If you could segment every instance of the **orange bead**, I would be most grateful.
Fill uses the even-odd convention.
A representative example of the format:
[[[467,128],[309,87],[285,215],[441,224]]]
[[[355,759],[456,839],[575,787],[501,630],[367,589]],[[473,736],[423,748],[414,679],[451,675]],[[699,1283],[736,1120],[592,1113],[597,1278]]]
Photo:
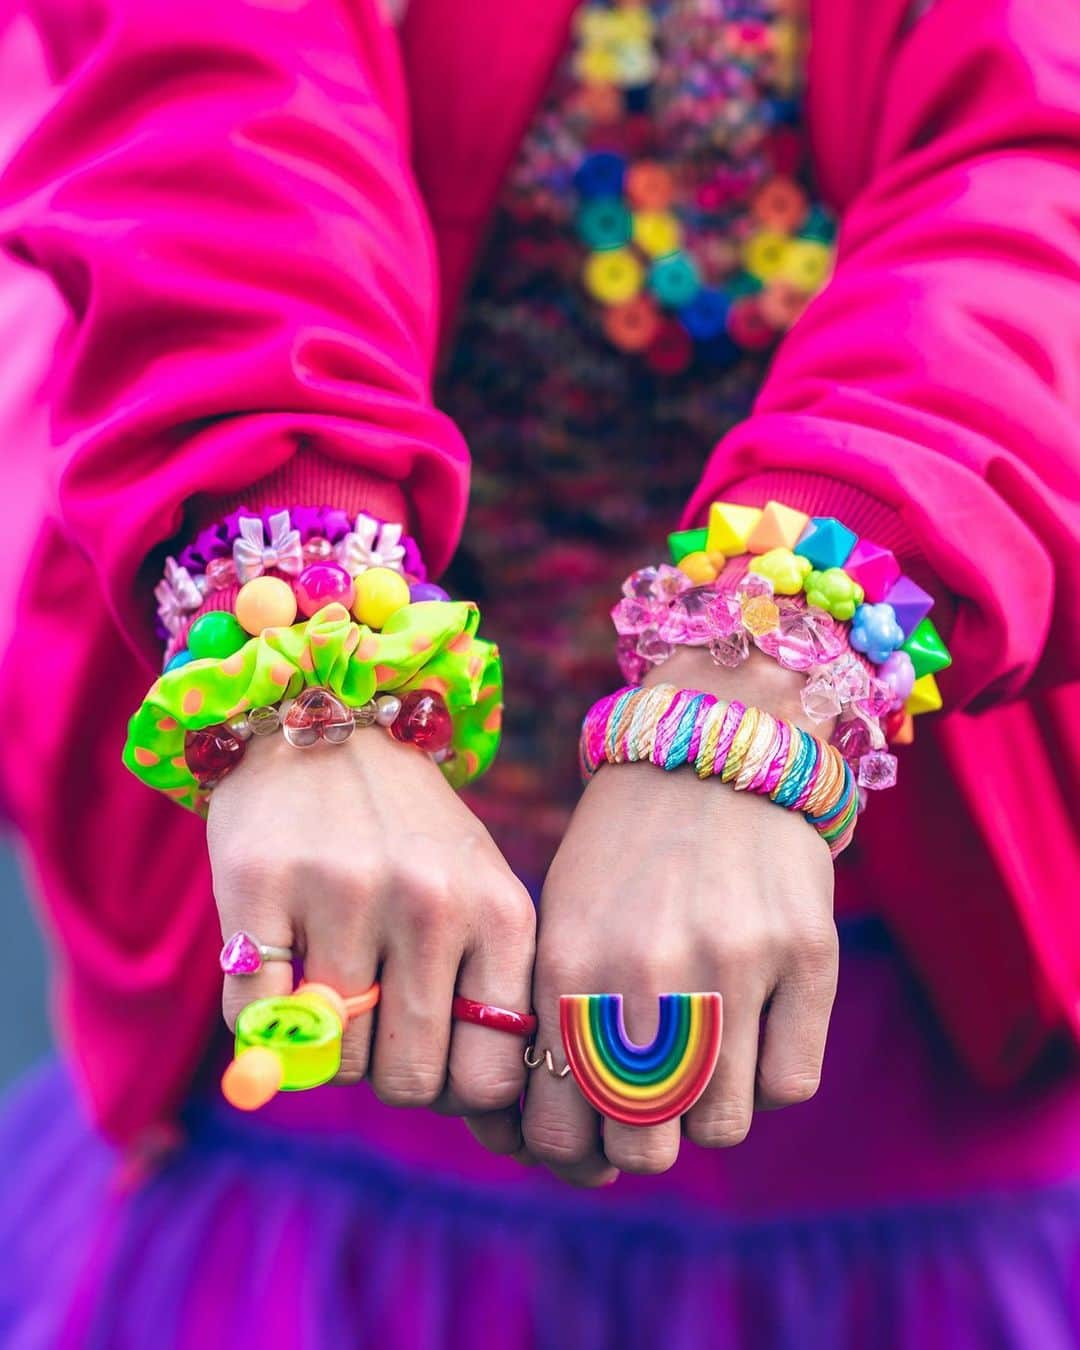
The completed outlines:
[[[576,106],[593,124],[608,125],[616,122],[621,118],[623,110],[623,98],[618,88],[613,84],[589,84],[582,87],[575,99]]]
[[[754,195],[751,202],[751,210],[756,219],[769,229],[779,232],[793,232],[799,228],[805,219],[808,206],[806,196],[795,181],[785,176],[778,175],[765,182]]]
[[[759,310],[768,325],[778,331],[783,332],[792,326],[805,310],[808,302],[807,294],[789,282],[781,279],[774,279],[758,295]]]
[[[237,594],[234,606],[236,618],[245,631],[253,635],[258,635],[268,628],[279,627],[288,627],[295,622],[297,613],[297,601],[291,585],[279,577],[260,576],[244,584]]]
[[[284,1076],[283,1067],[279,1058],[268,1048],[252,1047],[242,1051],[230,1064],[224,1074],[221,1085],[223,1097],[236,1109],[246,1111],[255,1111],[272,1099],[280,1089]]]
[[[606,308],[603,317],[603,327],[608,340],[619,349],[628,352],[639,352],[645,350],[655,338],[660,326],[660,316],[652,297],[641,295],[623,304]]]
[[[655,161],[642,160],[632,165],[626,173],[625,189],[628,200],[636,210],[664,211],[671,205],[675,194],[675,185],[671,171]]]

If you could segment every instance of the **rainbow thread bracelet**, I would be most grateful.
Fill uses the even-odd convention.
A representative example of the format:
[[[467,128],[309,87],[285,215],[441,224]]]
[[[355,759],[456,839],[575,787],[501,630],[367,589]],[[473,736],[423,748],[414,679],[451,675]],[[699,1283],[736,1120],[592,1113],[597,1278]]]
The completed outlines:
[[[584,718],[579,749],[583,778],[590,779],[602,763],[650,762],[667,771],[691,764],[702,781],[715,776],[738,791],[755,792],[790,810],[801,812],[826,842],[834,859],[851,842],[859,802],[853,772],[838,750],[797,726],[741,702],[724,700],[704,692],[666,684],[645,688],[628,686],[595,703]]]

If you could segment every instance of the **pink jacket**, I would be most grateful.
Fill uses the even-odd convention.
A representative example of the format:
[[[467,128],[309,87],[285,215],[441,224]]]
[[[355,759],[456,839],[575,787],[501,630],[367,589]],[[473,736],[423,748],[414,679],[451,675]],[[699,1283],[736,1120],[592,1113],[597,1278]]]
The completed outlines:
[[[96,1114],[116,1136],[131,1137],[181,1100],[216,1014],[218,937],[200,825],[125,776],[117,760],[123,725],[152,672],[151,588],[167,542],[239,501],[331,502],[406,516],[436,572],[452,555],[465,510],[469,458],[458,429],[430,403],[432,366],[474,264],[499,184],[564,43],[575,0],[414,0],[399,34],[372,0],[20,0],[48,54],[55,90],[0,180],[0,234],[11,254],[50,275],[70,313],[48,380],[60,519],[44,519],[2,673],[5,706],[34,711],[0,747],[10,810],[27,837],[59,953],[61,1018]],[[1080,458],[1080,33],[1072,0],[938,0],[915,22],[907,0],[815,0],[808,100],[819,186],[844,217],[836,277],[784,342],[752,416],[713,450],[685,518],[695,520],[715,495],[759,503],[769,495],[843,520],[896,551],[943,599],[956,663],[940,682],[953,715],[921,728],[898,789],[866,815],[857,854],[839,870],[839,905],[881,912],[916,965],[953,1040],[983,1077],[1006,1081],[1025,1072],[1054,1036],[1080,1034],[1080,860],[1068,810],[1075,787],[1079,662],[1077,469]]]

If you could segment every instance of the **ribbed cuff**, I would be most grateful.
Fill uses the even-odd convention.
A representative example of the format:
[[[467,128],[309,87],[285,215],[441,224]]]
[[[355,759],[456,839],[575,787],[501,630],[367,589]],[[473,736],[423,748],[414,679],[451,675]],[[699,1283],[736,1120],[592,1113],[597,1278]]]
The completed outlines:
[[[355,466],[328,458],[309,447],[301,447],[293,457],[274,471],[257,480],[242,492],[218,496],[200,495],[192,498],[188,508],[189,532],[191,536],[242,507],[256,512],[273,505],[291,508],[298,506],[332,506],[343,510],[351,517],[363,512],[381,520],[404,524],[406,534],[413,533],[409,503],[399,483]]]
[[[802,470],[769,470],[725,485],[717,498],[741,505],[762,507],[771,499],[813,516],[833,516],[858,536],[894,552],[903,572],[934,597],[933,617],[936,627],[947,637],[953,625],[955,608],[951,595],[928,562],[916,539],[898,512],[879,499],[838,479]]]

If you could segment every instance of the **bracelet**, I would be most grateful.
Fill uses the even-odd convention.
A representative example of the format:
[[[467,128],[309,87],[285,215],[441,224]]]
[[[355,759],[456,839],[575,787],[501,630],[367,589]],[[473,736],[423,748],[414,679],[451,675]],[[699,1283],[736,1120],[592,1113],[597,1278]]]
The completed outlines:
[[[283,628],[267,628],[226,657],[194,660],[158,678],[130,722],[123,761],[136,776],[189,808],[204,814],[208,799],[184,752],[187,733],[212,728],[220,737],[222,728],[237,740],[236,719],[246,715],[250,729],[282,704],[308,688],[328,691],[348,709],[363,710],[382,691],[402,699],[415,690],[439,695],[452,721],[452,737],[440,769],[453,786],[460,787],[482,773],[495,756],[500,736],[502,696],[501,664],[497,647],[475,636],[479,621],[477,607],[460,601],[408,604],[393,614],[379,633],[353,621],[340,604],[329,604],[306,622]]]
[[[257,515],[238,510],[220,525],[210,526],[177,558],[167,557],[163,577],[155,589],[159,634],[170,639],[166,662],[178,656],[186,626],[212,595],[269,575],[294,588],[298,605],[307,618],[322,604],[337,600],[351,607],[353,598],[350,581],[368,570],[389,571],[405,581],[409,589],[406,600],[448,599],[445,590],[430,583],[415,540],[403,534],[403,526],[360,513],[351,525],[345,513],[334,508],[274,509]]]
[[[767,796],[779,806],[802,812],[836,856],[851,842],[857,815],[858,797],[853,772],[838,750],[796,726],[754,707],[665,683],[649,688],[628,686],[595,703],[584,719],[579,748],[583,778],[590,779],[602,763],[650,762],[668,771],[690,763],[702,780],[715,776],[735,789]]]

